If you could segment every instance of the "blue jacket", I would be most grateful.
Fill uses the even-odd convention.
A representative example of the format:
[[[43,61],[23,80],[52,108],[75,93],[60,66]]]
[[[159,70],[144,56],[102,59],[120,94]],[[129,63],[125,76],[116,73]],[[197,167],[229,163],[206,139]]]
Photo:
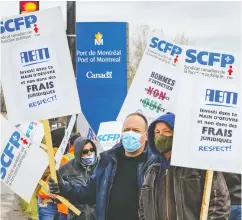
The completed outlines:
[[[117,151],[121,150],[122,146],[120,142],[111,149],[100,154],[100,160],[98,165],[94,173],[89,180],[86,185],[80,184],[76,184],[72,182],[65,182],[64,189],[60,191],[62,195],[69,199],[69,201],[74,203],[78,201],[80,203],[87,204],[91,205],[96,203],[96,212],[97,220],[104,220],[106,219],[108,204],[109,206],[109,197],[117,167]],[[156,156],[153,155],[147,145],[144,152],[146,156],[145,162],[140,162],[137,169],[138,173],[137,174],[138,176],[139,188],[141,188],[143,183],[144,178],[144,174],[147,168],[156,160]]]

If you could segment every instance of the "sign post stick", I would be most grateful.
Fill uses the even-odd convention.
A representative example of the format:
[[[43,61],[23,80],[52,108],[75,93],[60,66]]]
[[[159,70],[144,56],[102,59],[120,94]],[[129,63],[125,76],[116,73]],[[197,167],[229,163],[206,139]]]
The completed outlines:
[[[202,204],[201,209],[200,216],[200,220],[207,220],[208,218],[208,211],[210,199],[212,185],[213,175],[213,171],[209,170],[207,172],[206,170],[206,175],[204,189]]]

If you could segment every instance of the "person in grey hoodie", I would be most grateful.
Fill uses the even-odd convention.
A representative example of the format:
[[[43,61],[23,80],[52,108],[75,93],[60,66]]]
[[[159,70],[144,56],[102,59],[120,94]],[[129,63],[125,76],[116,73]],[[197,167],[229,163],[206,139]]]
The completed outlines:
[[[87,181],[92,174],[96,167],[98,163],[97,150],[95,144],[89,139],[81,137],[80,137],[75,140],[74,145],[74,152],[75,158],[70,161],[61,167],[60,166],[59,172],[63,179],[67,181],[72,182],[76,184],[86,184]],[[90,206],[86,204],[79,204],[78,201],[74,204],[81,212],[81,215],[79,216],[76,215],[70,211],[69,210],[68,219],[73,220],[95,220],[96,218],[95,209],[95,205],[91,206]]]

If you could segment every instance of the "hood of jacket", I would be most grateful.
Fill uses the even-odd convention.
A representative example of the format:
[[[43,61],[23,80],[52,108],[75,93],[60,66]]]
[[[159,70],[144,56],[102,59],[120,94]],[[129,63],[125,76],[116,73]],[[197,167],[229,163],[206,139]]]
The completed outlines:
[[[97,151],[96,146],[93,141],[87,138],[82,137],[78,137],[74,142],[74,157],[75,155],[74,161],[74,165],[76,169],[81,169],[83,167],[81,163],[81,155],[84,145],[88,142],[90,142],[94,148],[95,150],[95,154],[97,157]]]
[[[166,168],[170,166],[170,160],[167,161],[163,154],[160,153],[157,149],[155,145],[154,138],[155,138],[154,131],[155,127],[158,122],[163,122],[167,124],[172,130],[174,129],[175,117],[176,116],[172,113],[169,112],[159,117],[151,123],[148,129],[148,144],[153,154],[160,158],[161,165],[165,167]]]

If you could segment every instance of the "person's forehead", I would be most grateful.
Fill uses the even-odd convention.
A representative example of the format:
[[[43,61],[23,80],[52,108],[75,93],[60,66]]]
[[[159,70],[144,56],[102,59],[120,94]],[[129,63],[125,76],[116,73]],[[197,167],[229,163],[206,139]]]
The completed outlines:
[[[161,129],[161,130],[165,129],[169,129],[170,130],[169,126],[165,123],[163,122],[157,122],[155,126],[155,131],[157,129]]]
[[[142,117],[135,115],[131,115],[133,116],[129,116],[124,122],[123,128],[124,127],[139,127],[141,128],[146,126],[145,123],[144,119]]]
[[[86,149],[84,148],[88,148],[88,150],[91,146],[92,148],[92,144],[89,142],[85,144],[83,148]]]

